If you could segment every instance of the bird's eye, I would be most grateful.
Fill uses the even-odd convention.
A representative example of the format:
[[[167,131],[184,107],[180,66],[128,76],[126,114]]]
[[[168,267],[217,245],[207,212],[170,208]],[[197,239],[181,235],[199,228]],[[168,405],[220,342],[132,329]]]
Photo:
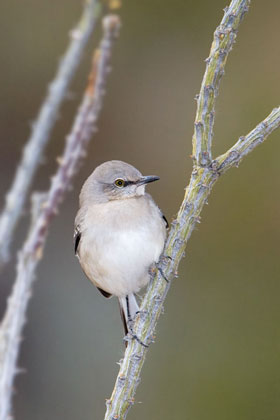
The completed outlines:
[[[115,183],[115,187],[116,186],[119,188],[121,188],[125,186],[125,181],[122,179],[116,179],[114,183]]]

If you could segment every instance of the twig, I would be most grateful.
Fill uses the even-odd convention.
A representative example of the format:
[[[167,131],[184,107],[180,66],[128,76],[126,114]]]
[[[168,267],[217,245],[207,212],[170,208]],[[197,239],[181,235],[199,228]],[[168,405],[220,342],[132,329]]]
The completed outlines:
[[[22,159],[18,166],[12,185],[6,197],[5,206],[0,217],[0,269],[9,260],[10,246],[15,228],[23,209],[27,194],[34,175],[49,138],[50,133],[56,121],[58,112],[61,104],[67,92],[70,83],[80,62],[80,59],[85,46],[94,28],[97,19],[101,11],[101,7],[98,0],[85,0],[84,9],[80,20],[75,29],[71,31],[71,40],[67,50],[61,61],[56,75],[49,87],[47,96],[40,109],[37,119],[34,124],[31,135],[23,151]]]
[[[224,16],[220,24],[215,31],[209,57],[206,60],[206,68],[201,86],[200,92],[197,98],[197,108],[194,126],[193,143],[193,154],[194,163],[200,166],[206,166],[210,164],[212,159],[211,152],[215,111],[215,100],[218,95],[219,84],[224,72],[225,65],[230,52],[237,36],[237,32],[239,25],[248,9],[251,0],[236,0],[231,2],[230,6],[225,9]]]
[[[194,160],[192,175],[181,206],[176,219],[172,224],[161,260],[159,264],[159,269],[153,281],[149,285],[133,328],[135,334],[140,340],[129,339],[115,384],[111,398],[106,402],[107,408],[104,420],[125,420],[129,409],[134,402],[135,391],[140,381],[141,371],[144,363],[148,348],[138,343],[141,342],[149,345],[154,339],[155,328],[163,308],[163,304],[173,278],[177,276],[178,266],[185,252],[187,242],[190,237],[196,223],[200,223],[200,214],[215,183],[226,170],[233,166],[237,166],[245,156],[266,139],[272,131],[280,127],[280,106],[272,111],[270,115],[245,137],[241,137],[235,145],[224,154],[212,161],[211,156],[211,141],[204,150],[208,153],[207,163]],[[236,10],[235,5],[243,5],[243,9],[239,7],[240,19],[248,5],[248,2],[233,1],[225,13],[229,10]],[[213,130],[212,121],[209,117],[205,122],[205,132],[209,133]],[[213,63],[212,73],[216,73],[216,68]],[[221,63],[216,62],[218,69]],[[230,19],[237,19],[236,15]],[[211,102],[211,107],[206,109],[214,108]],[[207,76],[204,76],[204,83]],[[210,70],[206,68],[206,73]]]
[[[271,132],[278,128],[280,124],[280,107],[274,109],[267,118],[263,121],[253,130],[245,137],[240,137],[236,144],[224,154],[215,159],[212,163],[212,167],[217,170],[219,174],[223,173],[231,167],[234,166],[238,166],[241,160],[249,153],[258,145],[262,143],[268,136]]]
[[[68,189],[81,159],[85,154],[86,147],[96,126],[96,122],[100,112],[107,73],[113,42],[117,35],[120,27],[120,19],[114,15],[108,15],[103,20],[104,35],[99,49],[95,52],[88,85],[81,105],[79,109],[70,134],[67,139],[63,155],[59,160],[59,167],[52,180],[49,192],[39,214],[33,222],[32,228],[23,247],[18,256],[17,276],[0,330],[0,420],[7,420],[11,410],[12,385],[16,371],[16,363],[19,350],[21,334],[25,321],[25,315],[30,296],[36,268],[42,255],[47,233],[48,227]]]

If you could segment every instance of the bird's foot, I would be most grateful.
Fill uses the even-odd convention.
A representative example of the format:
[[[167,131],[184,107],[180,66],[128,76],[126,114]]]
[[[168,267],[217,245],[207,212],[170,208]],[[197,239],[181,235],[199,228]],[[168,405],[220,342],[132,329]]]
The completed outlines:
[[[156,263],[156,267],[165,281],[168,283],[169,283],[169,281],[164,272],[162,266],[165,267],[168,263],[168,262],[173,260],[173,258],[171,256],[162,254],[160,257],[159,261]]]
[[[130,319],[128,319],[127,324],[128,330],[128,334],[125,338],[129,339],[130,338],[135,340],[141,345],[146,348],[150,347],[148,346],[150,345],[146,344],[138,337],[133,328],[134,324],[134,320]]]
[[[165,275],[161,267],[158,265],[160,263],[157,263],[157,269],[164,280],[168,283],[169,283],[169,281],[167,277]]]
[[[172,257],[165,255],[162,254],[158,262],[153,263],[149,270],[149,274],[153,279],[157,272],[158,271],[164,280],[168,283],[170,282],[164,273],[162,266],[164,267],[168,264],[166,263],[171,260],[172,262]]]

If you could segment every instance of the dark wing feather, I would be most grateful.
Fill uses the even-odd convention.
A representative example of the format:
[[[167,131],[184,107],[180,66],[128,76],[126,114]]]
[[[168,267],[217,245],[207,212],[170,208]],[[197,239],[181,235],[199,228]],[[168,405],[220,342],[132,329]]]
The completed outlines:
[[[81,239],[81,233],[79,229],[79,226],[76,226],[74,232],[74,247],[75,255],[77,255],[78,249],[79,244]]]
[[[169,227],[169,225],[168,221],[163,213],[162,212],[162,217],[166,225],[166,229],[170,228]]]
[[[97,288],[100,292],[105,298],[110,298],[112,295],[109,293],[98,287]]]

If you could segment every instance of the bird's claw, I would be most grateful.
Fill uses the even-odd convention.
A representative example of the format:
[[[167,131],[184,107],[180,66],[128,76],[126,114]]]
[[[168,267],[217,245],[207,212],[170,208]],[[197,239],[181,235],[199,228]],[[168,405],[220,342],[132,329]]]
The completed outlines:
[[[150,347],[149,346],[149,345],[144,343],[135,333],[133,329],[134,321],[130,318],[129,320],[128,318],[127,325],[129,333],[128,334],[125,338],[128,342],[129,338],[136,340],[140,345],[141,345],[146,348]]]

